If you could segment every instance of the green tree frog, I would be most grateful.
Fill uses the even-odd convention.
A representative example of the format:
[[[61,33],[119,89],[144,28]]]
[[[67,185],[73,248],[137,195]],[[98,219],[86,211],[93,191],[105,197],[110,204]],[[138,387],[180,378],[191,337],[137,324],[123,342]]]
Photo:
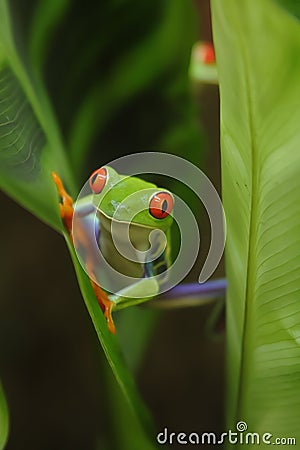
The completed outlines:
[[[93,252],[86,251],[85,266],[99,304],[107,320],[109,330],[115,334],[115,327],[112,317],[112,311],[118,308],[136,304],[154,297],[159,291],[159,286],[152,276],[164,273],[169,266],[169,231],[173,220],[172,213],[174,202],[173,195],[168,190],[158,188],[153,184],[136,177],[120,175],[112,168],[108,166],[104,166],[93,172],[89,180],[91,194],[79,202],[78,209],[82,211],[82,217],[89,215],[95,207],[99,226],[96,232],[99,247],[105,259],[117,272],[140,280],[131,285],[127,286],[115,295],[109,295],[94,281],[97,277]],[[89,235],[86,224],[83,219],[78,221],[75,228],[76,232],[72,233],[72,223],[74,215],[73,199],[67,194],[58,175],[53,173],[53,178],[61,197],[60,214],[72,240],[75,247],[82,247],[89,248]],[[154,233],[154,241],[150,247],[149,236],[155,230],[162,230],[167,237],[166,247],[161,239],[162,233]],[[129,255],[135,252],[143,256],[129,259],[122,255]],[[121,255],[115,246],[117,238],[118,249],[124,250]],[[112,226],[115,231],[113,241]]]

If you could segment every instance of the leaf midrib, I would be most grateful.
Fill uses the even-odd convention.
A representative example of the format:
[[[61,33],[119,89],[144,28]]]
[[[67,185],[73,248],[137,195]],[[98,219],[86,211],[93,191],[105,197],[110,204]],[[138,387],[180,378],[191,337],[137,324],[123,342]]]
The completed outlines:
[[[242,334],[241,352],[241,356],[239,372],[238,393],[236,411],[236,420],[242,419],[243,399],[244,387],[246,374],[248,373],[247,366],[247,359],[246,354],[249,349],[249,326],[248,328],[251,304],[250,300],[252,299],[254,274],[253,271],[255,233],[256,235],[257,202],[254,200],[257,198],[258,188],[257,153],[257,143],[255,137],[255,129],[253,109],[253,105],[250,86],[250,78],[248,70],[249,66],[247,59],[247,47],[244,41],[240,26],[240,22],[236,20],[239,31],[239,43],[245,83],[246,105],[248,116],[248,124],[251,155],[251,191],[250,214],[249,235],[247,257],[246,287],[245,292],[245,303]]]

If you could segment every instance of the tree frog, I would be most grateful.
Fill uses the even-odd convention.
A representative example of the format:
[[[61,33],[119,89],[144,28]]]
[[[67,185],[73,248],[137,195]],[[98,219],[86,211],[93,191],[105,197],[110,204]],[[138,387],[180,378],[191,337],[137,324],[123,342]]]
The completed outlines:
[[[169,250],[170,246],[169,231],[173,220],[172,215],[174,200],[173,195],[168,190],[159,188],[153,184],[136,177],[120,175],[112,167],[104,166],[93,172],[89,179],[91,194],[84,198],[76,208],[82,211],[82,217],[89,215],[95,207],[99,227],[96,231],[99,248],[107,262],[117,271],[140,280],[131,285],[127,286],[115,295],[109,295],[94,281],[97,277],[94,258],[92,252],[86,252],[85,266],[98,302],[105,315],[109,330],[115,335],[115,327],[112,317],[112,311],[118,308],[140,303],[156,296],[159,291],[159,287],[154,275],[163,275],[170,263]],[[60,214],[72,240],[75,248],[81,246],[89,248],[89,237],[86,224],[81,219],[76,227],[76,236],[72,231],[72,223],[74,215],[73,201],[66,191],[61,180],[57,174],[53,172],[52,176],[61,199],[60,208]],[[156,230],[162,230],[167,237],[166,247],[161,239],[162,233],[154,233],[154,240],[151,246],[149,242],[150,233]],[[129,260],[116,249],[115,242],[117,238],[117,245],[128,255],[131,251],[134,261]],[[115,230],[114,241],[111,230],[113,226]],[[129,230],[130,241],[127,234]]]

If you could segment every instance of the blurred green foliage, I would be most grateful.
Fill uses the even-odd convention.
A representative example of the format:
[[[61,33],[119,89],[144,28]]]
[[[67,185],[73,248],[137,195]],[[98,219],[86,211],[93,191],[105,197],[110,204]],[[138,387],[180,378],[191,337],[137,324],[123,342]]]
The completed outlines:
[[[57,198],[50,174],[53,169],[60,174],[73,194],[77,191],[92,169],[119,156],[137,151],[161,150],[179,154],[196,163],[200,160],[199,146],[201,142],[194,104],[191,100],[187,73],[191,47],[196,38],[195,12],[192,2],[160,0],[139,2],[135,0],[92,1],[87,4],[77,1],[39,0],[24,2],[20,0],[1,1],[0,34],[0,68],[2,72],[2,121],[5,127],[11,127],[12,134],[19,144],[16,148],[13,140],[0,144],[0,161],[6,165],[1,173],[0,182],[3,189],[24,206],[53,227],[63,232],[58,213]],[[86,304],[109,361],[127,399],[137,414],[132,423],[136,433],[128,427],[122,427],[123,442],[130,448],[137,435],[139,448],[145,448],[147,440],[143,432],[137,433],[139,425],[148,423],[147,413],[137,393],[134,382],[123,360],[122,350],[132,369],[138,366],[157,315],[150,311],[127,311],[120,318],[119,344],[108,334],[104,318],[100,314],[88,281],[73,253],[73,260]],[[114,395],[112,402],[118,414],[129,415],[122,397]],[[137,346],[135,329],[126,325],[133,323],[137,318],[141,332]],[[16,169],[22,176],[26,160],[31,163],[26,178],[16,176]],[[28,108],[28,114],[17,114],[24,102]],[[37,144],[34,140],[38,130],[43,137]],[[25,139],[23,129],[30,130]],[[17,98],[15,109],[10,107]]]
[[[187,72],[192,44],[195,39],[195,11],[191,2],[170,1],[138,2],[134,0],[118,1],[90,2],[88,8],[80,1],[54,1],[32,2],[31,8],[19,1],[13,0],[11,8],[18,27],[18,47],[29,49],[27,60],[30,68],[42,75],[46,83],[67,147],[73,170],[86,176],[90,169],[112,158],[131,152],[163,149],[181,154],[183,144],[186,154],[198,154],[199,132],[187,85]]]

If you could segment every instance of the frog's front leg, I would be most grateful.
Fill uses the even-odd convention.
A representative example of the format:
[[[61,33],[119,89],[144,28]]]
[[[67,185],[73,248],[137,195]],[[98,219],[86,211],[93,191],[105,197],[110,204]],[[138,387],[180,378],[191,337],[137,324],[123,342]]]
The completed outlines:
[[[113,311],[125,308],[129,306],[133,306],[150,300],[157,296],[159,292],[159,287],[158,283],[154,277],[145,277],[136,282],[129,286],[119,291],[115,294],[110,294],[109,297],[113,304]]]
[[[83,221],[78,220],[76,224],[76,236],[73,236],[72,227],[72,223],[74,215],[73,199],[66,191],[60,178],[55,172],[52,172],[52,177],[57,188],[58,193],[61,198],[61,202],[59,203],[60,215],[68,232],[74,246],[76,247],[80,245],[87,249],[89,248],[89,241],[90,239],[88,233],[83,224]],[[107,321],[108,328],[111,333],[115,334],[116,331],[111,312],[114,304],[108,297],[98,284],[93,281],[95,278],[93,257],[89,255],[88,250],[86,253],[85,267],[98,302],[102,310]]]
[[[72,228],[72,223],[74,214],[73,201],[72,197],[67,193],[59,176],[54,172],[52,172],[52,177],[57,188],[57,190],[61,198],[61,203],[59,203],[60,215],[73,243]]]

